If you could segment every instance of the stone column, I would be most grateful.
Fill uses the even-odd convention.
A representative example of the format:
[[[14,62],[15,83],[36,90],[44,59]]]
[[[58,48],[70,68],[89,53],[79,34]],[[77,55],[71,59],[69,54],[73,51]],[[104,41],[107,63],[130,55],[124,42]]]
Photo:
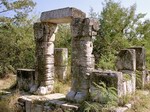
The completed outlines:
[[[53,43],[55,39],[55,34],[57,30],[57,24],[47,23],[35,23],[34,26],[34,32],[36,43],[36,65],[35,69],[36,77],[36,82],[38,86],[39,86],[37,91],[35,92],[38,94],[45,94],[49,93],[53,90],[54,78],[54,43]]]
[[[98,34],[96,33],[99,27],[99,24],[97,20],[87,18],[83,19],[79,18],[74,18],[76,19],[73,19],[71,24],[72,42],[72,52],[71,63],[71,67],[72,83],[70,92],[68,93],[66,97],[67,99],[72,101],[81,102],[87,99],[89,95],[89,77],[90,73],[94,68],[94,57],[92,53],[93,50],[93,46],[92,37]]]
[[[138,47],[132,47],[128,49],[134,49],[136,53],[136,63],[137,77],[138,81],[136,82],[138,82],[137,86],[141,87],[139,88],[144,88],[144,86],[146,83],[147,76],[146,75],[146,56],[145,49],[146,48],[142,47],[136,46]]]
[[[116,64],[117,70],[123,73],[123,80],[124,78],[123,85],[122,83],[124,93],[122,94],[126,95],[126,94],[135,92],[136,86],[135,88],[136,82],[136,77],[135,73],[136,67],[136,54],[134,49],[124,49],[120,51],[118,55]]]
[[[55,76],[59,78],[58,79],[62,81],[66,79],[67,73],[68,58],[68,49],[66,48],[55,48],[54,53],[54,57],[55,61],[54,66],[55,64]]]

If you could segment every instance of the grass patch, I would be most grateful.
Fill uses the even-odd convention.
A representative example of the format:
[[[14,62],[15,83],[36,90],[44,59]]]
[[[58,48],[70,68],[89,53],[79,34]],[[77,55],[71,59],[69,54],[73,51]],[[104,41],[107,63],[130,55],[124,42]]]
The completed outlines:
[[[134,96],[133,95],[131,101],[135,103],[134,104],[131,109],[130,109],[126,112],[150,112],[150,83],[148,84],[146,84],[144,89],[146,90],[137,90]]]
[[[70,82],[66,81],[67,82],[60,81],[56,79],[55,78],[54,90],[53,88],[53,93],[60,93],[67,94],[67,93],[70,88]]]
[[[1,96],[0,101],[0,112],[18,112],[20,111],[16,109],[19,109],[15,106],[17,106],[16,102],[17,104],[17,100],[20,95],[19,96],[19,92],[14,92],[13,94],[9,95],[5,95]]]
[[[131,101],[134,103],[131,109],[127,110],[127,112],[150,112],[150,95],[149,91],[143,91],[145,90],[141,91],[143,90],[137,90],[135,95],[132,97]]]

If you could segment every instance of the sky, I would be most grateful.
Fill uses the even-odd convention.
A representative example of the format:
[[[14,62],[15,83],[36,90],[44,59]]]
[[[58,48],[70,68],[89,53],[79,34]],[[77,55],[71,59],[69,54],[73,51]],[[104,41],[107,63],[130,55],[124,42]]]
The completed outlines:
[[[88,14],[91,7],[95,10],[93,11],[99,13],[102,11],[103,5],[102,7],[102,2],[104,2],[104,0],[34,0],[37,4],[33,12],[39,15],[41,14],[41,12],[57,9],[67,7],[74,7],[79,9]],[[148,19],[150,19],[150,0],[115,0],[113,1],[120,2],[122,3],[120,4],[124,7],[129,7],[134,4],[136,3],[137,8],[136,13],[145,13],[147,14],[145,18]]]

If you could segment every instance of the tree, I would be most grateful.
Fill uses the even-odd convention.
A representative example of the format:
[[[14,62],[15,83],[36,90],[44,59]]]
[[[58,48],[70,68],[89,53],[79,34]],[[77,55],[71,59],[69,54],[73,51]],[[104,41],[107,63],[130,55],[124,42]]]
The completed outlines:
[[[116,52],[123,48],[124,48],[128,47],[132,45],[132,41],[136,38],[140,38],[141,35],[138,34],[140,33],[138,29],[142,28],[141,27],[140,24],[142,24],[141,18],[142,20],[146,14],[135,14],[136,9],[136,5],[132,5],[131,7],[127,8],[122,7],[120,3],[119,2],[115,2],[112,0],[106,0],[104,4],[103,2],[103,6],[104,6],[100,16],[100,24],[99,37],[98,35],[96,42],[95,40],[94,53],[96,57],[96,62],[100,62],[99,65],[99,67],[106,68],[114,68],[114,66],[112,66],[114,64],[114,60]],[[104,66],[103,67],[103,63],[108,63],[108,65]],[[111,65],[110,67],[106,67],[110,65]]]
[[[0,21],[1,23],[6,22],[18,21],[19,18],[27,17],[29,12],[31,12],[35,5],[35,3],[31,0],[1,0],[0,5],[0,13],[2,16],[0,17]],[[6,13],[11,13],[11,17],[9,14]]]
[[[1,53],[0,56],[0,75],[2,76],[6,76],[2,74],[6,74],[17,68],[32,67],[33,67],[34,63],[34,46],[35,48],[34,42],[32,25],[33,21],[32,19],[28,19],[28,15],[30,11],[31,12],[35,5],[35,3],[31,0],[1,0],[0,5],[0,14],[2,15],[0,18],[0,41],[1,39],[0,48]],[[12,15],[11,16],[6,14],[7,12],[11,12]]]

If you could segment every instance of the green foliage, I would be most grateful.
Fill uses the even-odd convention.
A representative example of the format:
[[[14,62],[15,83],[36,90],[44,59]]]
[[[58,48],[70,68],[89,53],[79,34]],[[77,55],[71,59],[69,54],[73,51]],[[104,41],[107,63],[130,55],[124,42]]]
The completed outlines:
[[[127,104],[131,101],[133,101],[130,99],[133,99],[131,98],[135,96],[133,95],[128,95],[130,94],[123,96],[119,98],[119,102],[118,105],[122,107],[126,106],[124,105]]]
[[[71,37],[72,39],[71,34],[70,25],[68,24],[62,24],[58,26],[58,30],[56,34],[55,47],[56,48],[67,48],[68,49],[68,53],[69,57],[67,58],[69,58],[68,62],[70,65],[71,61]]]
[[[70,26],[67,24],[63,24],[58,26],[58,30],[56,34],[56,36],[55,47],[58,48],[62,47],[63,48],[68,48],[69,54],[71,53],[71,35]]]
[[[98,68],[105,69],[115,69],[115,64],[116,56],[110,52],[108,52],[106,56],[106,54],[102,54],[101,57],[101,59],[100,59],[98,64],[97,65]]]
[[[107,87],[105,83],[103,82],[98,83],[100,84],[92,83],[95,85],[96,89],[95,93],[93,95],[97,96],[100,101],[101,104],[107,104],[107,106],[110,104],[112,104],[116,102],[117,102],[118,97],[117,96],[117,92],[116,88],[112,87]]]
[[[33,20],[28,19],[28,13],[34,8],[35,4],[32,0],[28,0],[24,1],[16,0],[12,1],[6,0],[2,0],[0,3],[0,14],[4,14],[0,17],[0,41],[1,39],[0,48],[1,53],[0,56],[0,75],[9,73],[10,72],[14,72],[14,68],[32,68],[34,63],[34,52],[35,47],[33,35],[33,30],[32,26]],[[10,12],[11,10],[12,15],[7,17],[5,13]]]
[[[0,49],[1,52],[0,57],[0,66],[3,67],[7,67],[11,65],[12,66],[16,68],[25,67],[33,67],[34,59],[34,49],[35,45],[34,42],[33,33],[32,24],[27,24],[30,22],[28,21],[24,21],[24,26],[19,26],[12,24],[2,25],[0,28],[0,40],[1,38]]]
[[[123,78],[125,82],[126,81],[131,80],[131,75],[129,74],[123,74]]]
[[[118,104],[118,98],[116,90],[114,87],[107,87],[105,83],[102,82],[98,84],[94,83],[92,84],[94,84],[96,89],[94,94],[92,94],[94,98],[95,97],[100,101],[98,102],[88,102],[86,101],[82,104],[81,109],[84,112],[103,112],[113,107],[116,107]]]
[[[145,47],[149,49],[149,44],[148,44],[150,41],[148,37],[149,37],[149,24],[150,24],[149,20],[145,20],[143,23],[142,19],[144,18],[145,14],[140,14],[142,13],[137,14],[135,13],[136,11],[136,5],[132,5],[131,7],[127,8],[122,7],[120,3],[119,2],[115,2],[112,0],[105,0],[105,1],[103,4],[103,9],[99,17],[100,23],[100,27],[99,34],[94,42],[94,52],[96,59],[96,60],[98,67],[100,67],[104,69],[108,69],[111,68],[112,70],[114,65],[113,65],[115,57],[116,51],[117,53],[120,49],[127,48],[134,45],[135,46],[140,46],[145,45]],[[108,62],[108,64],[103,64],[106,62]],[[147,59],[148,62],[150,59],[148,58]],[[111,60],[112,61],[107,61],[107,60]],[[98,63],[99,61],[99,65]]]

